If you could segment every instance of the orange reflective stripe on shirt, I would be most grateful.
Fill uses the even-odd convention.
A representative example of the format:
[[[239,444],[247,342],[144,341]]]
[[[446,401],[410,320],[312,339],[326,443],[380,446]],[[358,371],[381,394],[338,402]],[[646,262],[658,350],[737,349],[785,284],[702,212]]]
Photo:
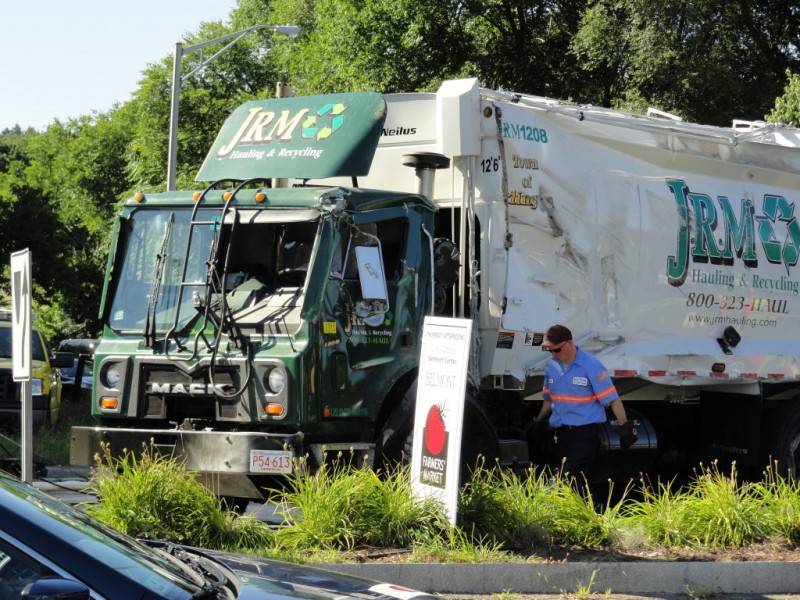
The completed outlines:
[[[553,401],[558,401],[576,403],[584,403],[601,400],[615,393],[615,389],[613,385],[598,393],[585,396],[568,395],[560,394],[551,394],[549,398]]]
[[[556,394],[552,394],[549,398],[553,401],[558,401],[576,403],[586,403],[595,401],[598,397],[593,394],[588,396],[576,396]]]

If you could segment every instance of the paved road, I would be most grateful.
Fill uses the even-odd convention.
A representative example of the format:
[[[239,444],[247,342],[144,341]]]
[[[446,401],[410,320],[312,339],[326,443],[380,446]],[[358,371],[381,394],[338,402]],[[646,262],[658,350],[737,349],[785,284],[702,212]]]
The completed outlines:
[[[449,594],[437,594],[438,598],[445,600],[572,600],[576,599],[585,600],[727,600],[800,600],[800,595],[787,595],[715,594],[693,596],[688,594],[652,595],[642,596],[638,595],[595,593],[587,595],[580,593],[548,594],[536,594],[532,595],[507,593],[503,592],[493,595],[471,595]]]

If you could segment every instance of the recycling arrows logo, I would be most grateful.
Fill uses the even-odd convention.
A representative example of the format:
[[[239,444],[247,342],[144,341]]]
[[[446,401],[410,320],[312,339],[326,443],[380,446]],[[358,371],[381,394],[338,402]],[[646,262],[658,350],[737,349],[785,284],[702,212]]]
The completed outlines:
[[[314,139],[318,141],[326,139],[335,133],[344,123],[344,117],[342,114],[347,108],[343,103],[330,103],[321,107],[316,114],[308,117],[303,121],[301,134],[304,139]]]

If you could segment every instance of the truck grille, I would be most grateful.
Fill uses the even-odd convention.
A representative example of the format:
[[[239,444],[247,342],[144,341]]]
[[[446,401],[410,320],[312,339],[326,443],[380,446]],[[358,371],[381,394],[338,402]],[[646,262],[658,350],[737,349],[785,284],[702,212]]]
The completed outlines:
[[[228,418],[235,417],[237,412],[235,407],[239,399],[228,400],[217,396],[211,387],[210,377],[208,369],[203,369],[190,375],[176,368],[160,367],[143,370],[144,388],[141,417],[155,419],[164,419],[181,423],[185,419],[205,419],[212,420],[219,417]],[[214,370],[214,385],[228,393],[238,388],[238,372],[235,368]]]

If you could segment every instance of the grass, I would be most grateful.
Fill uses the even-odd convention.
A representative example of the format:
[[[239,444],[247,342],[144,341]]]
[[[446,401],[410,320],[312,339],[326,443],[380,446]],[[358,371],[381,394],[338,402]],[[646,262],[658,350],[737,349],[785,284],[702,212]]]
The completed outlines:
[[[781,491],[797,490],[796,485],[778,477],[774,477],[770,485],[738,482],[735,463],[729,474],[721,473],[713,462],[709,467],[699,469],[688,488],[680,492],[671,491],[670,485],[662,485],[655,491],[644,488],[643,500],[627,509],[633,521],[641,526],[650,542],[665,546],[719,548],[740,548],[776,535],[783,535],[789,542],[788,527],[781,530],[777,516],[781,509],[767,510],[770,506],[785,506],[796,502],[796,496]]]
[[[217,498],[174,460],[161,457],[145,449],[141,455],[114,459],[106,455],[99,464],[93,483],[101,503],[88,509],[100,519],[129,534],[234,551],[242,551],[299,562],[340,562],[381,549],[402,553],[405,560],[416,562],[503,562],[531,560],[538,553],[545,555],[553,546],[610,549],[634,546],[648,548],[739,548],[764,540],[777,540],[797,547],[800,536],[800,486],[768,470],[762,483],[739,483],[735,466],[727,473],[721,473],[715,464],[699,468],[691,484],[676,493],[667,483],[652,487],[642,484],[635,501],[627,489],[618,502],[597,506],[590,495],[545,470],[530,469],[522,475],[499,469],[480,469],[460,495],[457,526],[451,526],[437,503],[414,500],[408,466],[384,474],[334,461],[314,473],[299,467],[284,488],[272,490],[285,524],[274,531],[259,521],[227,511]],[[572,595],[590,594],[593,580]]]
[[[94,425],[95,422],[90,413],[89,402],[89,390],[81,390],[80,398],[73,401],[68,396],[71,392],[65,391],[63,395],[57,423],[41,428],[33,432],[33,449],[34,461],[46,465],[69,465],[70,427],[74,425]],[[7,439],[0,438],[0,457],[20,457],[21,434],[19,421],[15,424],[5,426],[0,431]]]
[[[178,461],[158,455],[147,448],[139,455],[130,453],[119,459],[111,458],[107,450],[104,457],[98,457],[97,470],[92,481],[93,491],[102,502],[87,506],[87,512],[116,529],[134,537],[171,541],[188,545],[229,550],[252,550],[273,545],[271,530],[253,517],[239,515],[226,509],[218,498],[199,482],[193,474],[184,470]]]
[[[298,469],[297,474],[289,480],[285,488],[272,490],[273,496],[280,498],[280,512],[289,526],[278,531],[279,542],[289,548],[307,550],[318,548],[325,549],[352,550],[357,547],[404,547],[410,545],[416,537],[441,529],[445,521],[438,505],[431,502],[416,502],[413,498],[407,467],[381,475],[372,470],[332,461],[311,474],[307,469]]]

